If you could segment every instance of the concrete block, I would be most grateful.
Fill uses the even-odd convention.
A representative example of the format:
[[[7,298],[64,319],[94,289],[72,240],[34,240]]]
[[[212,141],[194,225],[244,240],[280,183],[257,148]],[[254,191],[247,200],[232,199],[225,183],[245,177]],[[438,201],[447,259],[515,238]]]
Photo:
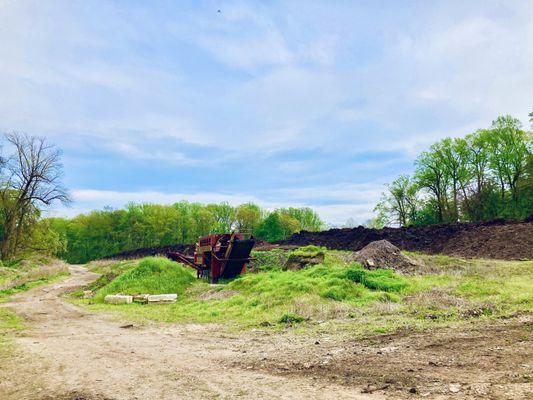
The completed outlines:
[[[177,294],[161,294],[157,295],[149,295],[147,299],[149,304],[150,303],[169,303],[176,302],[177,298]]]
[[[105,296],[104,301],[108,303],[115,304],[131,304],[133,301],[133,296],[127,295],[122,295],[116,294],[118,295],[109,295]]]

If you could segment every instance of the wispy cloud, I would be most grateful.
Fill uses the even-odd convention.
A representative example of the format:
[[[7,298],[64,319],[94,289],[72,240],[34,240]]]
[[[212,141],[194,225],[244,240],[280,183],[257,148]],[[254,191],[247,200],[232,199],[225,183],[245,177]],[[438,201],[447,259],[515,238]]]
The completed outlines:
[[[441,137],[462,135],[489,124],[498,114],[509,113],[525,121],[533,103],[533,4],[522,1],[458,1],[390,3],[385,7],[369,2],[315,2],[299,1],[280,3],[230,1],[221,3],[203,2],[180,3],[82,2],[1,1],[0,21],[0,131],[19,130],[47,136],[65,150],[69,181],[76,187],[107,191],[115,181],[132,184],[131,190],[119,193],[174,192],[215,194],[238,188],[238,197],[282,204],[301,204],[337,210],[327,218],[346,219],[356,213],[367,216],[383,182],[399,172],[407,172],[416,153]],[[96,199],[79,201],[87,209],[99,203]]]

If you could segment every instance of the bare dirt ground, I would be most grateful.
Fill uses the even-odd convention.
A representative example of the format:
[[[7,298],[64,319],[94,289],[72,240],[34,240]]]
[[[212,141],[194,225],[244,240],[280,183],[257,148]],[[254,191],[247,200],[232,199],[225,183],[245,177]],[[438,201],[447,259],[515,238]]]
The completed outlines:
[[[71,400],[94,399],[231,399],[235,398],[276,399],[318,398],[325,399],[367,399],[368,396],[353,388],[308,377],[286,377],[282,375],[229,366],[242,356],[242,347],[253,343],[236,335],[230,337],[218,332],[215,327],[186,325],[120,328],[126,324],[101,314],[93,314],[66,302],[59,297],[64,292],[88,283],[98,277],[80,266],[70,266],[72,276],[62,283],[39,287],[14,297],[8,305],[26,320],[28,330],[15,341],[18,346],[17,359],[1,368],[0,399],[67,399]]]
[[[389,335],[358,341],[334,334],[317,336],[265,331],[258,331],[230,334],[214,325],[155,325],[125,328],[127,322],[115,320],[108,315],[90,313],[61,299],[60,295],[96,279],[96,275],[79,266],[70,266],[72,276],[61,283],[40,287],[13,297],[6,305],[25,318],[27,329],[16,340],[16,358],[0,366],[0,399],[80,400],[103,399],[114,400],[127,399],[364,399],[423,398],[529,399],[533,395],[531,380],[533,373],[532,319],[529,314],[495,322],[442,329],[434,332]]]

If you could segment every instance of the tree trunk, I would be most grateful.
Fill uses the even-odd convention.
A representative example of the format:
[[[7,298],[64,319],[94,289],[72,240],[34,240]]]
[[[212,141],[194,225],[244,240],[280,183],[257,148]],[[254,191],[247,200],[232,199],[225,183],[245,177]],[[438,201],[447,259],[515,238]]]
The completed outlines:
[[[7,215],[5,220],[4,227],[4,231],[0,248],[1,254],[1,260],[5,261],[10,259],[12,255],[12,241],[14,230],[14,219],[11,215]]]

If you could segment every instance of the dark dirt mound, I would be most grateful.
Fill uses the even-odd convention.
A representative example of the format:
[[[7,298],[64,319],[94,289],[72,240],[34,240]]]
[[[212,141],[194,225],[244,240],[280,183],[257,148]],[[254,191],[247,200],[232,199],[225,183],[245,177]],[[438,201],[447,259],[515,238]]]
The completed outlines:
[[[311,232],[303,231],[294,235],[279,244],[304,246],[312,244],[333,249],[358,251],[373,241],[386,240],[403,250],[416,251],[432,254],[444,254],[465,257],[490,258],[511,260],[528,259],[533,259],[533,221],[529,220],[522,222],[495,220],[486,222],[442,224],[438,225],[397,228],[370,229],[362,226],[355,228],[334,229],[320,232]]]
[[[403,272],[412,272],[418,265],[417,263],[401,253],[401,250],[386,240],[382,240],[372,242],[356,253],[355,259],[367,269],[375,269],[377,268],[392,269]]]
[[[165,256],[171,252],[178,252],[183,253],[187,255],[193,255],[194,249],[194,245],[188,245],[178,244],[180,245],[175,245],[156,247],[144,248],[121,252],[116,254],[104,257],[101,259],[115,259],[120,260],[129,259],[133,259],[152,256]]]

